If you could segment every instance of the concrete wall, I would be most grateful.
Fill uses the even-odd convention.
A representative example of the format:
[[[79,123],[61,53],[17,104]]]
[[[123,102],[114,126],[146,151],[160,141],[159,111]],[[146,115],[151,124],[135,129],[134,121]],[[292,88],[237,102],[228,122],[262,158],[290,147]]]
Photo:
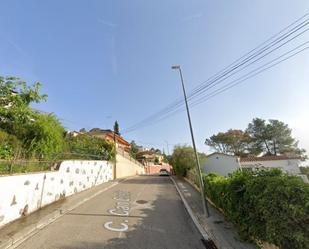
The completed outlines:
[[[152,163],[148,163],[145,167],[145,173],[148,174],[158,174],[160,171],[160,169],[165,169],[169,172],[171,172],[171,166],[168,164],[164,164],[164,163],[161,165],[156,165]]]
[[[59,171],[41,173],[25,174],[10,176],[4,176],[0,177],[0,227],[10,222],[36,210],[46,205],[58,200],[62,197],[69,196],[75,193],[82,191],[91,187],[113,179],[113,165],[106,161],[64,161],[60,166]]]
[[[130,159],[130,157],[126,156],[126,154],[120,155],[122,154],[117,154],[116,159],[116,178],[121,178],[136,175],[145,174],[145,169],[143,165],[132,159]]]
[[[207,161],[206,162],[202,167],[203,171],[206,173],[215,173],[224,176],[228,176],[228,174],[233,172],[234,171],[239,168],[239,165],[236,157],[222,154],[218,153],[214,153],[207,157]]]

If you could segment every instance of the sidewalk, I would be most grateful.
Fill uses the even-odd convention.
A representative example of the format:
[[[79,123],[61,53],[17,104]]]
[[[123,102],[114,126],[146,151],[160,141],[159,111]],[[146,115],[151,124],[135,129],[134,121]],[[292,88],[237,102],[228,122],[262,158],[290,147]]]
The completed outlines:
[[[23,218],[21,218],[6,225],[0,229],[0,249],[5,249],[13,247],[13,248],[42,229],[46,226],[52,223],[66,213],[74,209],[88,200],[94,197],[112,187],[116,185],[125,179],[121,179],[103,183],[97,186],[76,194],[42,208]]]
[[[209,203],[208,206],[209,206],[210,218],[205,218],[202,214],[202,210],[201,196],[199,192],[189,183],[185,180],[177,177],[173,177],[179,188],[183,196],[192,210],[196,218],[201,226],[205,231],[208,235],[214,242],[219,249],[253,249],[258,248],[254,245],[246,242],[241,241],[235,227],[234,227],[232,223],[228,222],[222,214]]]

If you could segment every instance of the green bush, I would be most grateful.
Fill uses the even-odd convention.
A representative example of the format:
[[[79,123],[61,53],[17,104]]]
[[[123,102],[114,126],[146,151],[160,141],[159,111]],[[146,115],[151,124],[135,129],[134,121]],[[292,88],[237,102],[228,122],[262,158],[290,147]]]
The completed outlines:
[[[238,227],[239,231],[243,238],[269,242],[274,244],[283,249],[300,249],[309,248],[309,185],[304,183],[299,177],[287,175],[278,170],[263,170],[256,172],[243,172],[237,171],[228,177],[224,177],[213,174],[204,176],[206,194],[218,207],[222,209],[230,220]]]
[[[27,124],[21,138],[25,149],[29,158],[47,159],[48,160],[52,159],[58,154],[62,152],[64,148],[64,137],[65,131],[63,127],[56,117],[51,114],[47,115],[43,114],[35,114],[32,121]]]
[[[96,137],[92,137],[87,135],[78,135],[80,136],[72,137],[68,137],[66,138],[67,150],[67,157],[70,158],[82,159],[103,160],[113,160],[115,157],[114,145],[104,139]]]
[[[192,169],[196,167],[196,162],[195,155],[194,151],[192,147],[187,145],[181,146],[180,145],[174,147],[173,153],[170,157],[169,159],[169,163],[173,166],[173,169],[177,175],[185,177],[190,169]],[[203,153],[198,153],[199,159],[201,164],[203,164],[204,163],[206,159],[206,155]]]
[[[16,159],[22,156],[22,148],[21,143],[15,136],[7,134],[5,131],[0,130],[0,159],[9,160],[14,159],[12,158]]]

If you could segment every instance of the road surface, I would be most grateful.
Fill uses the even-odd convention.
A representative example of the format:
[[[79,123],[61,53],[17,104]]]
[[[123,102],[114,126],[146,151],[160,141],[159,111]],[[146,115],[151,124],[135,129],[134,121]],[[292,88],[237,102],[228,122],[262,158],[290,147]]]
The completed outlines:
[[[206,249],[201,241],[201,237],[183,206],[174,186],[168,177],[152,176],[138,176],[119,183],[119,184],[98,195],[72,211],[66,214],[21,244],[18,249],[78,249],[82,248],[97,249],[165,249]]]

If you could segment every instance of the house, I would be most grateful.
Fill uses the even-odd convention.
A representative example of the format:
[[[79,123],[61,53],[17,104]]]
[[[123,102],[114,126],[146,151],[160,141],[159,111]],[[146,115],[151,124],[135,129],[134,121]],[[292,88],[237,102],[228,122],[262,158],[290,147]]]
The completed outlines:
[[[130,143],[125,140],[124,138],[119,135],[115,134],[112,130],[107,129],[107,130],[96,128],[95,128],[91,130],[86,134],[93,136],[105,139],[113,143],[116,141],[116,145],[117,149],[120,149],[127,152],[129,151],[131,147]]]
[[[253,157],[239,158],[236,156],[219,153],[215,152],[207,156],[206,163],[202,166],[202,170],[206,173],[215,173],[224,176],[228,176],[228,174],[238,169],[246,169],[269,168],[276,168],[280,169],[287,174],[300,176],[305,181],[303,182],[308,182],[307,177],[301,173],[299,166],[301,165],[301,157],[294,157],[283,155],[273,156]]]
[[[301,158],[299,157],[291,157],[283,155],[277,155],[279,156],[274,156],[254,157],[240,158],[240,163],[243,168],[258,168],[262,167],[269,168],[278,168],[282,170],[282,171],[292,175],[297,175],[301,174],[299,167],[301,163]]]
[[[238,163],[238,158],[234,156],[216,152],[207,156],[207,159],[204,165],[201,166],[203,171],[206,173],[215,173],[224,176],[228,176],[228,174],[240,168],[239,161]]]
[[[164,160],[164,156],[158,151],[153,149],[149,150],[142,150],[137,153],[137,160],[141,162],[146,165],[150,163],[153,164],[158,164],[158,165],[162,164]]]

